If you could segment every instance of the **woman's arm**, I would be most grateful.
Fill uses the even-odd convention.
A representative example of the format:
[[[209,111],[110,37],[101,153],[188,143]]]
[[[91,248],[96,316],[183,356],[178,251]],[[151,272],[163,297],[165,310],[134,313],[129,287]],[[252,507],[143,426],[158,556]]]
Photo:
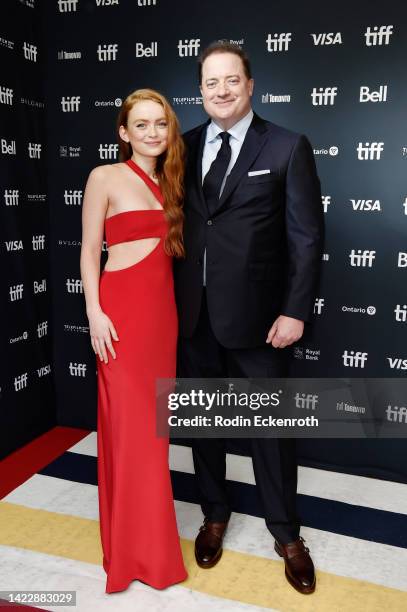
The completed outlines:
[[[92,347],[102,361],[108,362],[106,346],[115,359],[116,356],[111,339],[118,340],[116,332],[112,323],[107,315],[102,311],[99,300],[100,259],[102,248],[104,228],[104,222],[108,205],[107,176],[108,168],[101,166],[93,169],[89,175],[83,199],[82,222],[82,241],[80,266],[86,303],[86,310],[89,322]]]

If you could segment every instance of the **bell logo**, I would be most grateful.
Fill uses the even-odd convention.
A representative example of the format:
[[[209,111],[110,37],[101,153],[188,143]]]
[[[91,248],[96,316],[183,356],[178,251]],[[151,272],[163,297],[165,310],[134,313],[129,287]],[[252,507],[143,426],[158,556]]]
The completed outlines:
[[[368,26],[366,31],[364,35],[366,40],[365,42],[366,46],[388,45],[390,41],[390,37],[393,33],[393,25],[379,26]]]
[[[380,85],[379,90],[370,92],[369,87],[367,86],[360,86],[360,95],[359,100],[361,103],[372,102],[376,103],[377,102],[383,102],[387,101],[387,93],[388,85]]]
[[[136,43],[136,57],[157,57],[158,55],[158,43],[156,42],[152,42],[150,46],[144,46],[143,43]]]
[[[341,32],[334,33],[327,33],[311,34],[313,41],[314,45],[318,46],[319,45],[329,45],[342,44]]]
[[[273,35],[269,33],[266,42],[268,52],[276,52],[287,51],[291,39],[292,33],[274,33]]]
[[[358,159],[361,160],[375,160],[373,159],[379,160],[384,147],[384,142],[379,142],[365,143],[359,142],[357,147]]]
[[[6,140],[2,138],[1,141],[1,152],[2,154],[11,155],[16,155],[16,143],[13,139],[9,145]]]
[[[357,367],[364,368],[368,357],[368,352],[353,351],[353,350],[349,351],[345,350],[342,356],[343,360],[343,365],[346,367]]]
[[[398,255],[398,267],[403,268],[407,267],[407,252],[399,252]]]
[[[46,279],[41,279],[43,280],[39,282],[34,280],[33,287],[34,294],[43,293],[44,293],[47,291],[46,286]]]
[[[180,57],[197,56],[200,46],[200,39],[186,39],[184,40],[179,40],[177,45],[178,49],[178,53]]]

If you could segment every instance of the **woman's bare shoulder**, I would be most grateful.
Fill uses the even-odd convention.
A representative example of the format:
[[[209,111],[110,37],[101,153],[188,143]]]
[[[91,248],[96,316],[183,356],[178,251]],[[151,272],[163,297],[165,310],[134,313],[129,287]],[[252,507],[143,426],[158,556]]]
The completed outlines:
[[[101,181],[107,178],[111,178],[115,175],[117,175],[118,171],[122,172],[122,169],[125,164],[120,162],[113,164],[106,164],[97,166],[92,169],[89,174],[89,178]]]

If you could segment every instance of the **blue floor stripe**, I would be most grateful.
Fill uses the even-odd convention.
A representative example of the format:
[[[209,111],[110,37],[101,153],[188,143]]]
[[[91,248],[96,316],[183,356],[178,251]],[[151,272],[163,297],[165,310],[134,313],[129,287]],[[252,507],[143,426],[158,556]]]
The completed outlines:
[[[404,548],[407,548],[407,516],[402,514],[348,504],[343,502],[298,494],[297,498],[298,504],[298,511],[302,525],[325,531]],[[92,485],[97,485],[97,457],[70,452],[66,452],[39,472],[40,474]],[[263,518],[262,506],[254,485],[232,481],[227,481],[227,487],[231,502],[232,510],[241,513]],[[172,470],[171,475],[174,494],[175,499],[187,502],[198,503],[195,475]]]

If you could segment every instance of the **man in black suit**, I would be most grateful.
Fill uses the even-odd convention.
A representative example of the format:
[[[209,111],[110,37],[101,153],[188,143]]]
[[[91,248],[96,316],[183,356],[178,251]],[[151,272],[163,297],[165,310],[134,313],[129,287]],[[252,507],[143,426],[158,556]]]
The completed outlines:
[[[311,146],[306,137],[261,119],[250,109],[253,86],[249,60],[240,47],[222,41],[213,43],[202,54],[199,61],[199,78],[204,107],[211,119],[184,135],[187,150],[185,216],[184,234],[186,258],[175,265],[175,283],[179,317],[178,376],[188,378],[227,377],[285,377],[287,372],[289,345],[301,338],[305,322],[309,321],[312,314],[322,254],[323,220],[320,187]],[[284,558],[287,579],[300,593],[311,593],[315,588],[315,571],[308,549],[299,535],[300,526],[296,510],[297,466],[294,439],[255,438],[250,440],[256,484],[264,507],[266,524],[275,539],[275,550]],[[195,558],[201,567],[208,568],[217,564],[222,552],[222,542],[231,512],[225,486],[225,439],[194,439],[193,456],[204,519],[195,543]]]

